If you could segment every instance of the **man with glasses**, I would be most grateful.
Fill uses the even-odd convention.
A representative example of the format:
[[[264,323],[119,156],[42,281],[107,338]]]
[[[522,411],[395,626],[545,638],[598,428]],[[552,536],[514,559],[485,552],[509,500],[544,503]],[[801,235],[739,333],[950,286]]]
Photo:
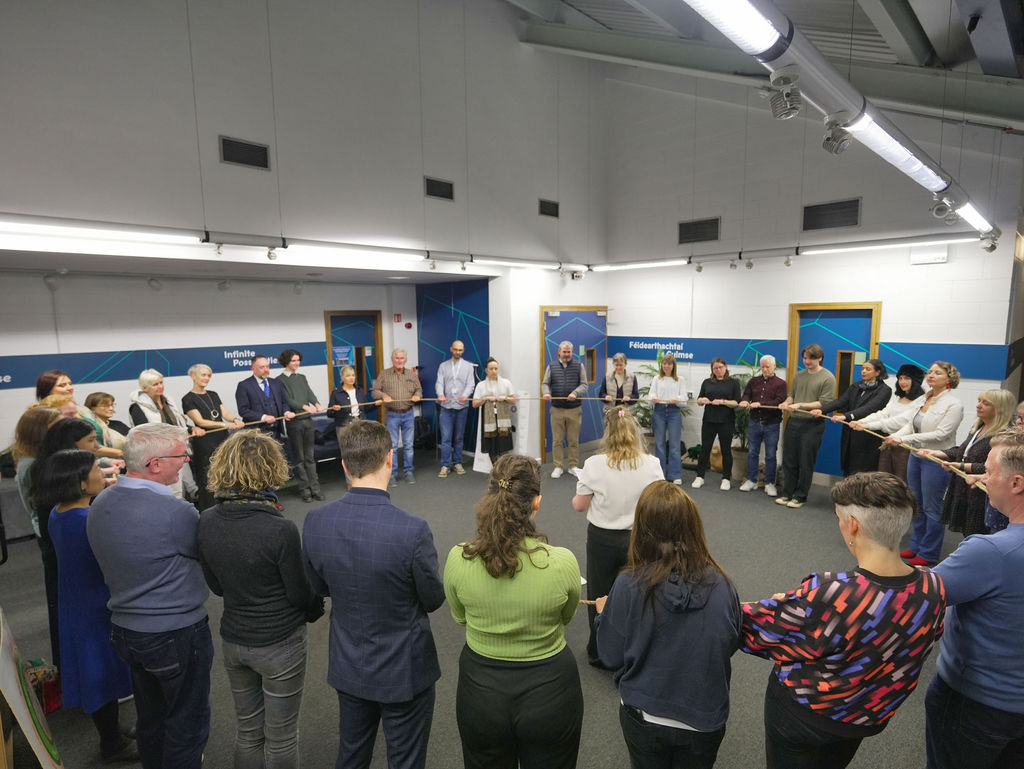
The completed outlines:
[[[214,650],[204,603],[209,594],[198,559],[197,535],[199,514],[193,505],[172,495],[170,487],[190,458],[187,429],[162,423],[145,423],[130,430],[124,448],[126,474],[95,498],[87,520],[88,540],[110,590],[111,642],[131,671],[137,717],[137,744],[143,766],[199,769],[210,729],[210,672]]]

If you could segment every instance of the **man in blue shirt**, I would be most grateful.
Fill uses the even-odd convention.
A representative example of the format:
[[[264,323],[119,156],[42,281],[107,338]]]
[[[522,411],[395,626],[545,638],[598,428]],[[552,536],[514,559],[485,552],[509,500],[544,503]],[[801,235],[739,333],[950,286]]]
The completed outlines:
[[[926,695],[926,729],[928,769],[1024,767],[1024,656],[1019,645],[1024,634],[1024,430],[1017,429],[993,436],[984,479],[992,505],[1009,518],[1008,528],[991,535],[968,536],[954,552],[934,569],[944,580],[948,607],[937,670]]]
[[[435,390],[439,406],[439,419],[441,435],[441,467],[438,477],[446,478],[452,469],[460,475],[465,473],[462,461],[465,427],[468,413],[469,401],[475,387],[474,366],[462,359],[465,348],[462,341],[454,340],[450,348],[452,358],[441,363],[438,369]]]

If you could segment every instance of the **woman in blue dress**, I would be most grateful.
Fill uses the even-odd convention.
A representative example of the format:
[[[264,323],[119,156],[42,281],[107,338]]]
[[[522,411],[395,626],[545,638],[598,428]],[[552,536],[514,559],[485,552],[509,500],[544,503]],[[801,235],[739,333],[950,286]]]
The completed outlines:
[[[45,461],[40,479],[47,499],[53,506],[49,516],[49,533],[57,554],[62,687],[64,708],[80,707],[90,715],[99,734],[101,758],[105,761],[128,759],[136,756],[135,741],[121,734],[117,700],[132,694],[129,669],[117,656],[110,643],[111,617],[107,604],[110,594],[87,539],[86,524],[90,500],[105,487],[105,479],[93,453],[85,449],[59,450]]]

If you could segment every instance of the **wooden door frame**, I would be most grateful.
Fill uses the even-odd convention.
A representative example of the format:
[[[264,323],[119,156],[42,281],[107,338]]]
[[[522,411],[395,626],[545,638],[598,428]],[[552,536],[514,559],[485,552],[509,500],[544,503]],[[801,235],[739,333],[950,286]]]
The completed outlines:
[[[787,346],[787,387],[791,389],[794,377],[800,363],[799,339],[800,335],[800,311],[867,310],[871,312],[871,328],[868,358],[878,358],[880,324],[882,307],[882,301],[874,302],[843,302],[797,303],[789,304],[789,322]]]
[[[328,372],[329,393],[334,390],[333,342],[331,323],[332,317],[355,316],[371,316],[375,317],[374,326],[374,344],[376,351],[376,359],[374,365],[374,378],[378,375],[382,369],[379,363],[382,352],[382,310],[348,310],[324,311],[325,332],[328,356],[327,366]]]
[[[539,341],[540,361],[539,370],[541,374],[541,380],[538,384],[538,391],[540,407],[539,412],[539,439],[541,463],[545,464],[547,460],[546,439],[547,411],[547,403],[544,399],[541,388],[541,384],[547,365],[545,350],[546,331],[545,327],[547,311],[594,312],[604,311],[606,320],[605,338],[607,342],[608,306],[577,306],[555,305],[541,305],[540,310],[540,336]],[[595,368],[595,377],[597,372]]]

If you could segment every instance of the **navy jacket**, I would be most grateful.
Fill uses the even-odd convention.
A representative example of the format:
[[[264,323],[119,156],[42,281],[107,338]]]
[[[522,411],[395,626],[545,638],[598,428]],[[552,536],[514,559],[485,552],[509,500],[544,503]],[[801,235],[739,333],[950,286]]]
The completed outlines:
[[[254,422],[260,420],[265,413],[277,417],[282,417],[288,409],[282,384],[274,378],[267,378],[270,388],[270,397],[267,398],[255,376],[251,376],[238,383],[235,395],[238,415],[244,422]]]
[[[394,506],[387,491],[357,487],[350,490],[342,499],[311,511],[305,519],[302,541],[307,573],[316,592],[331,599],[328,683],[337,690],[374,702],[389,703],[409,701],[429,687],[441,676],[428,614],[443,605],[445,598],[436,550],[428,523]]]

